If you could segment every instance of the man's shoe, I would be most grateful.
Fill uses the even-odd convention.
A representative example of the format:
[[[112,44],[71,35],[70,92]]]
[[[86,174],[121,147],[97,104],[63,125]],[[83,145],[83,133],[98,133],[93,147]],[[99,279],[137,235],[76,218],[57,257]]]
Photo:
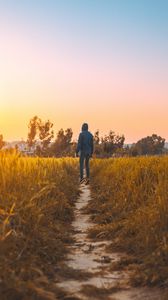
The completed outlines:
[[[85,185],[88,185],[90,182],[89,178],[87,178],[85,182]]]
[[[80,184],[84,183],[85,182],[85,178],[84,178],[80,180]]]

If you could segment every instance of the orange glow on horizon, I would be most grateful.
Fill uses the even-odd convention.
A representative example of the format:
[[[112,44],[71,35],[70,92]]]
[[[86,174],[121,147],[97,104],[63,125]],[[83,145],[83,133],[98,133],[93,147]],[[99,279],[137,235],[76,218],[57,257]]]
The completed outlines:
[[[107,16],[100,21],[100,15],[96,13],[97,5],[88,19],[91,28],[86,24],[85,20],[76,15],[76,9],[71,11],[73,17],[71,22],[69,12],[67,19],[66,10],[62,9],[63,19],[59,13],[59,8],[52,11],[49,5],[36,4],[32,2],[27,11],[24,5],[19,7],[15,4],[15,10],[10,5],[4,6],[4,11],[0,19],[1,46],[0,51],[0,131],[6,140],[27,139],[28,125],[30,118],[37,115],[44,120],[48,119],[54,123],[55,134],[60,128],[72,127],[75,139],[77,137],[83,122],[88,122],[92,133],[98,129],[102,135],[112,130],[120,134],[124,134],[127,142],[133,142],[147,135],[156,133],[168,140],[167,115],[168,108],[167,55],[167,35],[164,36],[165,24],[161,22],[156,32],[155,27],[148,28],[148,23],[140,24],[146,20],[142,18],[134,19],[131,11],[120,11],[120,5],[117,11],[119,16],[111,18],[112,11],[102,4]],[[149,9],[148,13],[154,27],[155,22]],[[39,10],[44,13],[46,19],[38,15]],[[134,14],[139,13],[133,4]],[[85,7],[87,14],[89,9]]]

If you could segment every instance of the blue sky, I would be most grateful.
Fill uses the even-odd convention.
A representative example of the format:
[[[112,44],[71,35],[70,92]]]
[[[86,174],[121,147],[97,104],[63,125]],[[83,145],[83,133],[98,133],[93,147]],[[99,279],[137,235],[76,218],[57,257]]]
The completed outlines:
[[[128,141],[132,141],[144,135],[158,131],[159,134],[165,136],[166,132],[164,120],[166,116],[168,88],[168,1],[162,0],[79,0],[8,0],[0,1],[0,32],[1,38],[0,61],[1,67],[0,78],[4,85],[0,94],[1,100],[1,114],[0,129],[9,138],[26,135],[28,119],[34,114],[40,114],[42,118],[57,119],[57,124],[56,128],[72,126],[76,133],[82,121],[88,121],[91,125],[92,130],[100,129],[103,133],[111,129],[120,133],[124,133]],[[21,109],[24,113],[22,118],[15,128],[14,124]],[[10,108],[12,104],[16,107],[13,113],[13,123],[7,121],[11,118]],[[130,121],[139,123],[134,130]],[[142,118],[147,120],[143,127],[141,123]],[[6,121],[2,118],[6,113]],[[95,106],[97,110],[95,115]]]

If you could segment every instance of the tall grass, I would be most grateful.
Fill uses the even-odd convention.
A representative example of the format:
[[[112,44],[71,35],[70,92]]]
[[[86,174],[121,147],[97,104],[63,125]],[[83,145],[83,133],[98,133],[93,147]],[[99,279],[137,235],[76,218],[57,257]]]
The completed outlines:
[[[70,234],[70,224],[73,218],[73,208],[74,202],[78,193],[77,178],[77,163],[75,159],[67,158],[63,159],[47,158],[29,158],[21,157],[16,153],[9,155],[1,153],[0,158],[0,299],[55,299],[58,292],[53,282],[56,281],[56,272],[59,262],[64,256],[66,251],[65,244],[71,241]]]
[[[93,214],[93,220],[97,223],[90,233],[93,237],[108,238],[112,240],[112,247],[125,251],[135,258],[130,261],[134,267],[134,283],[147,284],[154,284],[167,285],[168,279],[168,182],[168,157],[143,157],[139,158],[126,158],[99,160],[92,161],[92,193],[94,200],[89,204],[89,209]]]

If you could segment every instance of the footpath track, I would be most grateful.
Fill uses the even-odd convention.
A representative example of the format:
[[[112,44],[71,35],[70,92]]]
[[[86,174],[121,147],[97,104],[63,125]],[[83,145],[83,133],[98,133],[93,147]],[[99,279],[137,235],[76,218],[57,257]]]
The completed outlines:
[[[69,246],[69,253],[65,262],[68,270],[71,270],[72,273],[72,278],[64,276],[60,277],[57,286],[66,292],[67,296],[63,299],[70,300],[93,300],[97,299],[112,300],[161,300],[165,299],[163,295],[160,290],[161,289],[144,287],[142,288],[134,288],[129,285],[129,273],[126,271],[111,271],[111,265],[122,257],[120,253],[110,253],[106,251],[106,248],[112,241],[96,241],[88,238],[88,230],[94,225],[91,221],[90,215],[86,213],[84,209],[91,200],[90,186],[82,184],[80,196],[77,200],[75,210],[75,219],[73,223],[74,235],[75,243]],[[74,274],[78,274],[75,277]]]

